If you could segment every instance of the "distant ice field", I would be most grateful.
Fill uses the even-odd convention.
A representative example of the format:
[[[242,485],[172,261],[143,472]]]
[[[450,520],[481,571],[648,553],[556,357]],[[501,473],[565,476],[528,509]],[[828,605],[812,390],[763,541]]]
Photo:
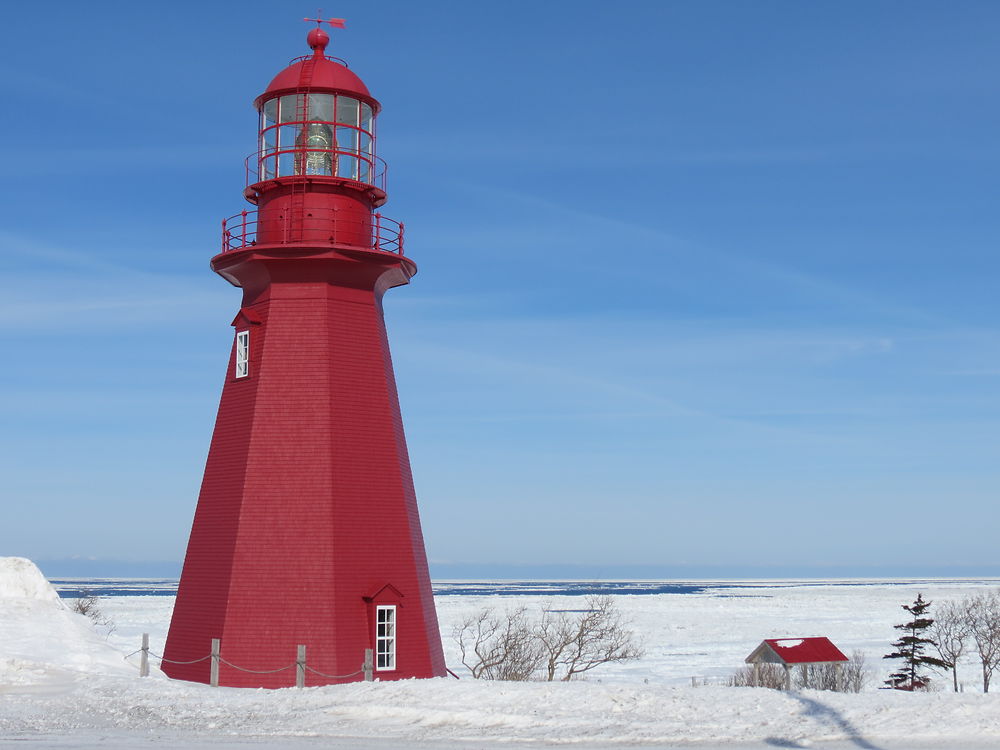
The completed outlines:
[[[906,619],[900,605],[910,603],[919,592],[933,603],[1000,586],[1000,578],[917,578],[901,579],[622,581],[435,581],[435,598],[448,667],[460,674],[465,673],[453,634],[464,618],[487,606],[501,611],[523,606],[533,613],[549,609],[579,610],[585,595],[610,594],[644,645],[645,654],[639,661],[603,667],[593,672],[590,680],[673,685],[721,681],[742,665],[744,659],[762,639],[827,636],[847,654],[857,649],[865,654],[873,674],[872,689],[884,679],[890,665],[881,658],[897,635],[892,626]],[[153,652],[162,653],[177,586],[176,579],[61,579],[51,581],[64,598],[90,593],[103,598],[102,609],[117,625],[107,641],[127,654],[137,648],[143,631],[150,633]],[[970,661],[959,665],[959,678],[967,690],[977,690],[977,666]],[[951,679],[942,675],[941,686]]]

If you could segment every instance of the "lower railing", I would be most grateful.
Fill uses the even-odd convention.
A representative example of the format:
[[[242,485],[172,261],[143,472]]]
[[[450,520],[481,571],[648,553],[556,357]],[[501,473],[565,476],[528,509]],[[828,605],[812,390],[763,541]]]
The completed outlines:
[[[260,243],[273,244],[285,244],[309,242],[352,245],[402,255],[404,224],[377,213],[373,214],[368,222],[355,218],[340,218],[334,210],[321,210],[309,208],[303,211],[301,216],[291,217],[286,214],[278,214],[264,226],[260,226],[257,210],[243,211],[222,221],[222,253],[238,250]]]

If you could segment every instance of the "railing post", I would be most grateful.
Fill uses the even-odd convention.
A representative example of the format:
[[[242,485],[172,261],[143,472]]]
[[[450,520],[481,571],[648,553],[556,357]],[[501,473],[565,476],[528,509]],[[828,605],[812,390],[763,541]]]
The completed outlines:
[[[297,646],[296,667],[296,688],[304,688],[305,684],[306,660],[306,646],[301,644]]]
[[[226,229],[227,225],[227,219],[222,219],[222,230],[223,250],[224,252],[230,249],[229,244],[230,246],[229,240]]]
[[[141,677],[147,677],[149,674],[149,666],[148,662],[149,650],[149,633],[142,633],[142,639],[139,675]]]
[[[404,222],[399,222],[398,245],[397,249],[398,254],[403,255],[403,244],[404,226]]]
[[[373,653],[373,649],[367,648],[364,653],[363,671],[364,675],[364,681],[373,681],[374,664]]]
[[[373,248],[377,250],[380,249],[381,229],[381,214],[378,212],[375,213],[375,224],[373,236]]]
[[[212,687],[219,687],[219,673],[220,651],[220,639],[215,638],[211,640],[211,660],[210,683]]]
[[[247,216],[248,212],[244,209],[241,213],[242,219],[242,231],[241,238],[242,236],[241,246],[244,247],[247,245]]]

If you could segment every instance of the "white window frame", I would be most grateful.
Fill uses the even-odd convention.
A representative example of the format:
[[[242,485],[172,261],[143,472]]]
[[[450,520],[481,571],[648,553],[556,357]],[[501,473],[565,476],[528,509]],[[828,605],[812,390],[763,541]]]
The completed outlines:
[[[380,671],[394,671],[396,667],[398,622],[397,622],[395,605],[377,605],[376,610],[375,670]]]
[[[250,356],[249,345],[249,330],[245,330],[236,332],[235,357],[235,369],[234,374],[235,378],[243,378],[248,376],[249,372],[249,360]]]

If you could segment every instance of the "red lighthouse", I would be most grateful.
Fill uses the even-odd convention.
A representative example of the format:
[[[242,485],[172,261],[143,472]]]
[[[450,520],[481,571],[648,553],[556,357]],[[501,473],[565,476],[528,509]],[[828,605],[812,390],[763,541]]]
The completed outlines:
[[[223,222],[222,251],[210,261],[214,271],[244,292],[234,323],[234,341],[165,650],[164,671],[173,678],[208,682],[215,661],[222,686],[279,687],[295,685],[297,647],[306,646],[306,685],[358,680],[367,648],[373,650],[375,679],[444,676],[445,666],[382,311],[384,291],[408,283],[417,268],[403,253],[403,227],[376,212],[386,200],[384,163],[376,156],[375,125],[380,107],[363,82],[340,60],[324,55],[329,36],[317,27],[307,35],[312,55],[292,61],[254,102],[259,114],[258,152],[249,158],[245,198],[257,207]],[[207,660],[214,639],[220,640],[219,659]]]

